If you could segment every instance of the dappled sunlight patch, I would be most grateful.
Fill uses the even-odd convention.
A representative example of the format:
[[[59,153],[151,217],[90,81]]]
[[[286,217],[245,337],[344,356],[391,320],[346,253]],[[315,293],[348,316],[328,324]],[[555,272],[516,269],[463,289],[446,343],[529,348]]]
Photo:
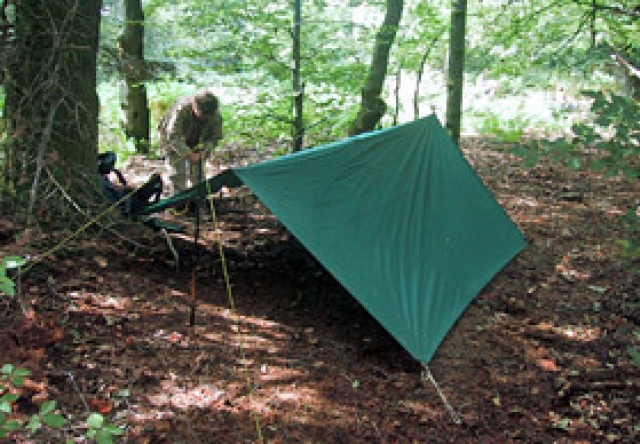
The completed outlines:
[[[126,411],[120,412],[115,416],[120,417],[126,417],[130,421],[137,423],[146,423],[156,421],[164,421],[173,419],[176,415],[175,412],[169,410],[151,409],[144,408],[138,405],[134,405],[132,408]]]
[[[602,333],[601,329],[597,327],[583,326],[564,326],[557,329],[564,337],[569,339],[584,342],[591,342],[600,339]]]
[[[593,273],[589,270],[578,270],[572,263],[572,254],[568,254],[563,256],[561,260],[555,267],[556,272],[562,277],[566,280],[570,282],[575,281],[585,281],[591,279]]]
[[[153,333],[152,336],[153,342],[158,342],[177,345],[187,346],[188,344],[187,338],[182,334],[178,332],[174,331],[168,331],[161,329]]]
[[[272,333],[276,333],[274,329],[280,327],[280,324],[276,322],[260,317],[243,315],[241,316],[229,309],[225,309],[220,312],[220,316],[231,321],[240,323],[268,330]]]
[[[184,411],[195,408],[206,408],[210,407],[217,402],[224,396],[226,392],[211,384],[204,384],[189,388],[181,387],[176,379],[161,380],[161,392],[147,396],[148,401],[153,405],[157,407],[169,407]]]
[[[179,298],[187,297],[188,295],[186,292],[175,289],[167,289],[168,294],[166,295],[169,297],[181,297]]]
[[[548,322],[542,322],[531,327],[539,332],[545,332],[557,335],[573,341],[590,342],[600,339],[602,335],[602,331],[599,327],[578,325],[564,325],[558,326]]]
[[[523,207],[535,208],[540,206],[541,205],[537,198],[530,197],[518,197],[512,200],[511,204],[512,206]]]
[[[298,392],[289,392],[284,391],[280,392],[276,392],[275,397],[278,401],[283,402],[296,403],[300,401],[302,397]]]
[[[308,374],[308,372],[298,369],[294,367],[262,364],[259,371],[260,375],[259,378],[260,382],[266,386],[281,386],[285,384],[289,384],[293,381],[300,380],[301,377]]]
[[[216,331],[211,331],[209,332],[202,332],[200,335],[203,340],[211,342],[215,342],[220,343],[224,342],[228,339],[226,334]]]
[[[251,398],[252,402],[252,406],[256,411],[265,412],[283,408],[295,411],[301,409],[308,411],[317,410],[320,405],[323,409],[328,407],[322,396],[314,389],[302,387],[298,387],[294,384],[286,387],[278,387],[272,390],[260,390],[254,393]]]
[[[234,344],[252,349],[261,350],[273,350],[273,344],[279,341],[287,341],[289,335],[279,330],[283,327],[276,322],[259,317],[234,314],[232,310],[224,309],[217,315],[228,321],[230,332],[236,336]]]
[[[525,350],[525,356],[528,360],[532,362],[539,368],[544,371],[549,372],[557,372],[562,371],[556,360],[554,356],[550,356],[550,352],[546,348],[540,347],[534,348],[530,347]]]
[[[244,333],[241,338],[241,342],[243,346],[252,349],[265,349],[270,343],[271,345],[271,340],[265,338],[259,335],[253,334],[248,334]]]
[[[101,310],[99,309],[110,311],[122,311],[129,310],[132,305],[132,300],[128,297],[118,297],[107,294],[93,292],[79,291],[70,291],[65,295],[71,300],[75,302],[69,309],[69,311],[81,311],[96,312]]]
[[[550,223],[550,217],[545,215],[531,214],[526,215],[520,215],[514,216],[514,220],[519,223],[522,224],[544,225]]]

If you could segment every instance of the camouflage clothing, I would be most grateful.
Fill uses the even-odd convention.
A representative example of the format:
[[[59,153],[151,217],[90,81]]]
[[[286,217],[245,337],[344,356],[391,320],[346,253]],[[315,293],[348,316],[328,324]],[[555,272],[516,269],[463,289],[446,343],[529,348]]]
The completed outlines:
[[[173,104],[161,120],[158,127],[160,147],[166,157],[170,173],[170,182],[172,186],[172,194],[187,189],[187,179],[189,178],[192,186],[198,182],[198,169],[196,163],[192,163],[190,157],[193,152],[201,152],[200,159],[204,161],[209,151],[213,151],[218,142],[223,138],[219,101],[216,96],[205,88],[190,96],[180,98]]]

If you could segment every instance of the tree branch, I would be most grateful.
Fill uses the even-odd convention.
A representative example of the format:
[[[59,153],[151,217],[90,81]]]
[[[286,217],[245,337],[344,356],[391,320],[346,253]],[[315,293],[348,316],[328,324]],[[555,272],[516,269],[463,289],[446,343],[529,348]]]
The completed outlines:
[[[623,16],[638,18],[640,18],[640,8],[631,9],[627,9],[623,7],[607,5],[593,1],[573,0],[575,4],[588,8],[593,9],[600,11],[604,11],[612,13]]]

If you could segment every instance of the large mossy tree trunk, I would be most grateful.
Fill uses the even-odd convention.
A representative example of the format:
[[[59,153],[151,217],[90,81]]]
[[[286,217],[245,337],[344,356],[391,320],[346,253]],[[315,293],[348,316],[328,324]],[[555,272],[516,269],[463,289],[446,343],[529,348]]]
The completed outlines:
[[[58,0],[54,1],[22,0],[15,3],[15,35],[10,48],[11,53],[5,70],[5,84],[6,94],[5,113],[12,160],[11,182],[16,193],[17,209],[27,211],[26,216],[32,221],[42,216],[41,212],[56,213],[59,209],[49,211],[55,197],[61,198],[56,202],[78,209],[88,194],[97,193],[96,180],[96,158],[98,139],[98,116],[99,106],[96,88],[96,70],[101,0]],[[92,180],[93,187],[88,186],[88,180]]]
[[[137,152],[143,154],[149,154],[150,126],[150,114],[146,87],[144,82],[146,75],[144,52],[144,15],[141,0],[125,0],[125,24],[123,32],[119,39],[121,54],[121,60],[120,69],[124,84],[122,88],[122,106],[125,118],[124,125],[125,134],[128,138],[133,140]]]
[[[348,132],[350,136],[356,135],[374,130],[386,112],[387,105],[381,96],[387,74],[390,51],[396,35],[402,16],[404,4],[404,0],[387,0],[386,14],[383,23],[376,36],[375,45],[369,73],[361,93],[361,105],[355,120],[351,124]]]
[[[459,142],[461,130],[462,106],[464,77],[466,25],[467,5],[467,0],[452,0],[450,39],[449,58],[447,80],[447,97],[446,120],[446,127],[456,146]]]

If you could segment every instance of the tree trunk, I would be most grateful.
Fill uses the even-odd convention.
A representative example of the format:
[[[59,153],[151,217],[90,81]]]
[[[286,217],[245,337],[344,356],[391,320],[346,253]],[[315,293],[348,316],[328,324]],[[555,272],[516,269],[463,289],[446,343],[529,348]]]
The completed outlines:
[[[402,16],[404,0],[387,0],[387,9],[384,21],[377,35],[370,70],[361,94],[361,105],[357,117],[351,125],[348,132],[350,136],[367,132],[374,130],[386,111],[386,104],[381,96],[387,72],[390,51]]]
[[[434,37],[426,48],[421,57],[417,73],[414,93],[413,97],[414,119],[418,119],[420,116],[419,107],[420,103],[420,87],[428,58],[431,52],[441,37],[439,36]]]
[[[400,93],[401,89],[402,71],[401,67],[399,67],[395,77],[395,89],[394,93],[395,101],[393,119],[393,124],[395,127],[398,123],[398,120],[401,106],[401,102]]]
[[[295,0],[294,5],[294,21],[293,44],[293,60],[294,64],[293,75],[293,87],[294,93],[293,100],[294,114],[293,137],[293,152],[298,151],[302,149],[304,138],[303,104],[304,96],[304,89],[301,80],[301,0]]]
[[[52,202],[54,195],[77,207],[79,198],[90,193],[97,193],[97,187],[87,187],[87,179],[95,185],[98,135],[98,98],[96,90],[96,70],[101,0],[60,0],[56,1],[22,0],[15,5],[15,36],[6,70],[5,86],[6,90],[5,114],[13,161],[11,175],[18,197],[22,202],[17,208],[27,209],[27,216],[32,219],[36,212]]]
[[[464,75],[466,22],[467,6],[467,0],[452,0],[449,59],[448,70],[447,91],[446,126],[451,137],[456,144],[459,143],[461,128],[462,106]]]
[[[133,140],[138,153],[149,154],[150,126],[150,114],[148,103],[146,87],[144,81],[146,74],[144,55],[144,15],[141,0],[125,0],[125,26],[119,41],[121,52],[120,70],[123,78],[122,97],[122,107],[125,115],[124,128],[126,137]]]

